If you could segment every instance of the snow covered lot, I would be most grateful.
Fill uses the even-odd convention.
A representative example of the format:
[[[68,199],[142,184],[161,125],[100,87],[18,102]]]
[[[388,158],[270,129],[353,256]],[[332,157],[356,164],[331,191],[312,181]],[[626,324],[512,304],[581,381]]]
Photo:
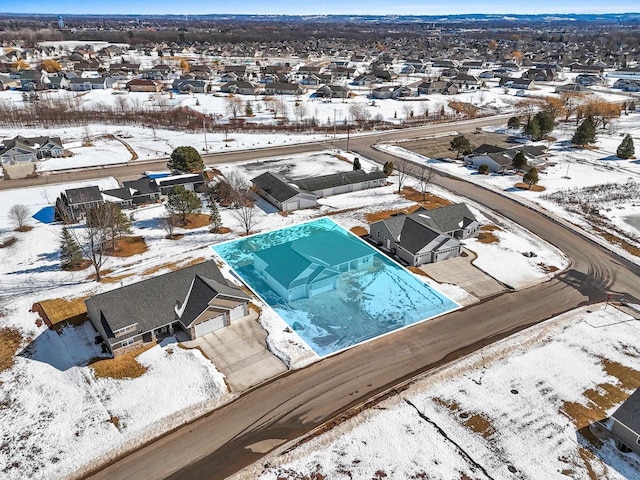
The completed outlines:
[[[7,220],[8,208],[17,203],[28,205],[32,213],[53,202],[60,191],[80,184],[35,187],[0,193],[0,244],[14,235],[16,243],[0,250],[0,272],[3,288],[0,294],[0,328],[16,329],[23,338],[14,365],[0,373],[0,477],[11,479],[33,478],[44,479],[63,477],[99,459],[104,459],[215,407],[230,398],[221,374],[199,352],[184,350],[168,341],[143,353],[136,359],[147,371],[139,377],[131,379],[98,378],[86,363],[100,355],[93,343],[94,332],[88,323],[64,329],[60,335],[37,322],[38,315],[29,311],[33,304],[46,299],[75,299],[104,291],[207,258],[212,244],[238,237],[241,229],[231,209],[220,208],[223,224],[232,230],[228,234],[210,234],[206,226],[191,230],[177,229],[184,237],[176,241],[166,239],[161,222],[167,211],[161,203],[133,210],[133,235],[144,236],[148,249],[132,257],[110,257],[106,265],[106,281],[98,284],[88,278],[92,271],[66,272],[59,269],[59,224],[46,225],[31,221],[34,228],[27,232],[13,232]],[[395,177],[390,177],[389,186],[324,199],[319,209],[294,212],[287,216],[258,210],[255,231],[271,230],[328,214],[344,228],[367,226],[366,214],[382,210],[406,208],[414,204],[396,193]],[[268,170],[284,170],[296,176],[314,175],[351,170],[352,155],[330,151],[318,155],[281,158],[219,167],[223,175],[235,170],[247,180]],[[260,321],[269,333],[269,347],[293,369],[318,359],[294,332],[285,332],[286,324],[264,305]],[[477,252],[481,256],[490,255],[493,260],[486,262],[504,265],[507,272],[512,259],[522,257],[512,251],[505,232],[504,248]],[[535,262],[517,266],[522,282],[543,281],[548,275]],[[544,243],[506,221],[500,228],[518,237],[527,250]],[[547,245],[536,261],[564,268],[567,259]],[[455,285],[438,285],[439,289],[456,301],[467,297],[467,293]],[[453,194],[433,188],[434,194],[459,202]],[[115,179],[105,178],[100,183],[103,188],[115,187]],[[361,159],[364,169],[375,168],[367,159]],[[420,276],[431,285],[432,280]],[[490,272],[499,278],[500,272]],[[480,218],[485,218],[474,208]]]
[[[558,140],[552,143],[540,174],[539,185],[545,188],[542,192],[514,188],[515,183],[523,181],[519,175],[479,175],[476,169],[466,167],[459,163],[442,162],[427,158],[403,148],[403,144],[381,145],[377,147],[394,155],[427,163],[434,168],[506,194],[515,196],[522,202],[541,206],[546,210],[570,221],[591,232],[595,232],[594,225],[610,231],[609,224],[618,229],[617,236],[640,248],[640,200],[631,188],[624,188],[624,184],[640,185],[640,162],[635,159],[623,160],[614,155],[623,135],[629,133],[635,140],[637,153],[640,148],[640,112],[614,119],[613,133],[599,130],[594,149],[574,149],[569,146],[575,125],[562,124],[550,134]],[[565,191],[568,197],[585,196],[584,202],[597,210],[598,217],[589,219],[587,214],[571,210],[548,197]],[[583,188],[615,184],[623,186],[619,189],[629,194],[620,198],[601,196],[583,193]],[[635,262],[640,262],[640,257],[632,255],[619,246],[612,245],[613,250]]]
[[[346,421],[337,427],[283,454],[274,454],[233,477],[266,479],[293,478],[368,479],[373,478],[411,479],[492,478],[549,479],[553,478],[614,479],[637,478],[640,460],[635,454],[624,454],[616,450],[611,440],[601,441],[579,430],[611,414],[640,383],[637,359],[640,355],[639,322],[612,307],[601,304],[573,311],[526,330],[415,381],[409,388]]]

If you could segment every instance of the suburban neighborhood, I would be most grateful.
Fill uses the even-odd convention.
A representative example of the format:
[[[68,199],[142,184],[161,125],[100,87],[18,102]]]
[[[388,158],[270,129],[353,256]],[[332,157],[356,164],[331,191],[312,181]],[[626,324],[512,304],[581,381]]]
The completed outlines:
[[[64,15],[0,14],[0,419],[0,477],[9,479],[196,478],[322,479],[327,478],[547,478],[632,479],[640,473],[640,335],[640,182],[639,33],[636,14],[544,14],[439,16],[387,15]]]

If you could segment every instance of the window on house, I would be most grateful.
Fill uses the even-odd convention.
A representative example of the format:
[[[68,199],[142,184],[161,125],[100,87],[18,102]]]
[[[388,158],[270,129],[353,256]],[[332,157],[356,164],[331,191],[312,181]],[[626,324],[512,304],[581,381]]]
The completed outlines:
[[[120,342],[121,347],[123,347],[131,345],[135,342],[133,337],[130,338],[125,340],[124,340]]]

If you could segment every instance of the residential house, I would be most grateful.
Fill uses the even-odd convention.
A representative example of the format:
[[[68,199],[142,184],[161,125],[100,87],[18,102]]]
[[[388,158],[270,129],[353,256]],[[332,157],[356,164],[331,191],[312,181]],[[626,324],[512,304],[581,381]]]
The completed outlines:
[[[431,210],[422,208],[411,214],[398,214],[386,219],[371,224],[369,238],[383,249],[393,254],[409,265],[415,266],[432,263],[460,256],[462,245],[461,240],[478,235],[480,224],[465,204],[455,204]]]
[[[343,99],[349,97],[349,88],[339,85],[324,85],[317,89],[314,95],[319,98],[339,98]]]
[[[153,179],[160,189],[160,195],[168,195],[175,186],[183,186],[186,190],[193,191],[197,191],[205,185],[205,177],[200,172],[195,174],[182,174],[172,175],[160,178]]]
[[[436,80],[438,81],[428,81],[420,83],[417,88],[418,94],[457,94],[459,91],[459,87],[456,85],[448,81]]]
[[[250,82],[242,81],[234,81],[225,84],[220,87],[220,92],[225,93],[231,94],[252,95],[258,93],[258,87],[254,84]]]
[[[323,82],[322,81],[320,77],[314,74],[311,74],[302,79],[300,82],[301,85],[310,86],[315,86],[319,85]]]
[[[168,80],[172,72],[171,67],[167,65],[163,64],[159,64],[152,67],[151,69],[140,72],[141,78],[145,79],[156,80]]]
[[[329,230],[258,251],[253,252],[254,268],[271,288],[281,297],[289,302],[304,298],[310,298],[322,293],[328,292],[336,288],[338,276],[343,273],[371,267],[375,253],[358,239],[333,231]]]
[[[504,150],[499,152],[490,152],[482,154],[473,154],[465,157],[464,162],[466,166],[470,166],[477,169],[482,165],[487,165],[491,173],[502,173],[511,167],[516,152],[512,151]]]
[[[308,191],[303,191],[288,182],[280,175],[269,172],[266,172],[250,180],[256,189],[256,193],[265,199],[281,211],[291,211],[308,208],[312,208],[317,206],[318,196]]]
[[[522,73],[522,78],[529,79],[538,82],[549,82],[554,81],[555,77],[555,72],[551,69],[547,68],[543,69],[533,68],[526,71]]]
[[[464,88],[464,89],[475,88],[480,85],[478,78],[472,75],[464,74],[458,74],[450,80],[451,83],[457,86],[461,89]]]
[[[63,220],[77,222],[81,220],[89,209],[105,202],[98,186],[88,186],[86,187],[68,189],[61,193],[56,202],[56,214]]]
[[[207,86],[207,82],[200,80],[194,80],[181,78],[173,81],[172,88],[180,93],[205,93]]]
[[[499,86],[501,87],[517,89],[522,90],[528,90],[532,89],[535,85],[535,81],[531,79],[521,78],[503,77],[500,79]]]
[[[382,171],[376,170],[369,172],[360,169],[350,171],[337,173],[315,177],[293,180],[290,182],[296,185],[299,189],[311,192],[319,198],[323,198],[336,195],[378,187],[386,185],[387,177]]]
[[[6,75],[0,75],[0,91],[8,90],[13,88],[17,88],[21,85],[20,81],[16,79],[12,79],[12,78]]]
[[[366,75],[357,76],[357,77],[353,79],[352,84],[358,86],[369,86],[377,82],[376,76],[369,74]]]
[[[67,75],[59,74],[57,75],[53,75],[48,77],[48,82],[46,83],[46,87],[51,90],[60,90],[69,88],[70,83],[70,79],[65,76]]]
[[[159,201],[161,195],[158,183],[153,179],[145,176],[135,180],[122,182],[122,186],[131,192],[132,200],[132,205],[137,205]]]
[[[604,70],[604,67],[599,65],[586,65],[578,63],[572,63],[569,67],[571,72],[584,73],[589,73],[599,75],[603,74]]]
[[[11,165],[21,163],[35,162],[42,159],[51,158],[58,158],[63,156],[64,152],[63,144],[59,137],[26,137],[18,136],[11,139],[3,140],[0,146],[0,164],[5,165]]]
[[[205,262],[96,295],[85,300],[88,315],[106,349],[115,356],[119,355],[181,330],[193,339],[222,328],[248,315],[249,296],[226,280],[212,259]]]
[[[640,387],[634,391],[634,392],[612,415],[611,433],[617,439],[617,447],[626,452],[633,451],[640,455]]]
[[[640,76],[640,66],[637,66],[633,67],[621,67],[612,72],[614,76],[622,75],[629,76]]]
[[[640,92],[640,79],[636,80],[632,79],[619,79],[613,84],[613,88],[618,88],[624,91],[633,92]]]
[[[69,85],[70,90],[75,91],[87,91],[97,89],[103,89],[112,88],[113,84],[113,79],[109,77],[95,77],[90,78],[71,78]]]
[[[126,88],[131,92],[145,92],[156,93],[161,91],[163,87],[163,84],[157,81],[152,80],[148,79],[133,79],[126,83]]]
[[[305,88],[297,83],[274,83],[270,84],[265,84],[264,91],[265,95],[301,95],[305,93]]]
[[[372,89],[372,94],[373,98],[378,99],[395,99],[403,97],[409,97],[414,95],[410,87],[406,86],[383,86]]]
[[[587,88],[583,85],[576,83],[567,83],[569,84],[562,85],[555,88],[555,92],[558,93],[579,93],[587,91]]]

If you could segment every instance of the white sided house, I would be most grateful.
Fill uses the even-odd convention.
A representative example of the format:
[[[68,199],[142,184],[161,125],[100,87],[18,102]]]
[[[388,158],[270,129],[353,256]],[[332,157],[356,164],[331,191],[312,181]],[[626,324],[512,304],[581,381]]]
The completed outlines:
[[[410,215],[398,214],[370,225],[370,239],[380,247],[396,256],[407,264],[414,266],[441,261],[459,256],[462,248],[461,240],[476,236],[479,230],[480,224],[465,204],[456,204],[432,210],[420,209]]]
[[[619,449],[626,452],[633,451],[640,455],[640,387],[612,414],[611,418],[613,422],[611,425],[611,432],[616,439],[616,443]]]
[[[226,281],[213,260],[205,262],[90,297],[85,302],[90,320],[99,334],[97,341],[103,343],[105,350],[116,356],[167,336],[182,332],[191,340],[224,327],[248,314],[249,295]]]

